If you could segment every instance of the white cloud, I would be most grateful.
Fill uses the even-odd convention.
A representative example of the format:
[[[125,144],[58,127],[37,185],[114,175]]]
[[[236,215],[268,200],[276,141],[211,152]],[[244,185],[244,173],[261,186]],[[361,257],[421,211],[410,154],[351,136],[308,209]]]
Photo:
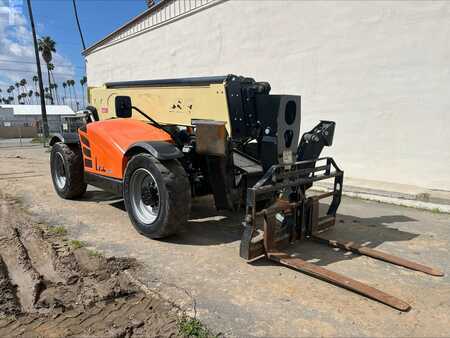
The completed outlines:
[[[26,8],[26,2],[5,0],[0,0],[0,89],[5,93],[8,87],[24,78],[27,80],[29,88],[34,90],[32,78],[36,73],[35,57],[31,31],[29,24],[23,12]],[[58,90],[61,94],[63,90],[60,83],[68,79],[75,79],[75,67],[69,59],[57,52],[54,53],[52,62],[55,66],[54,77],[59,86]],[[47,73],[45,63],[41,60],[44,82],[44,86],[48,86],[47,79]]]

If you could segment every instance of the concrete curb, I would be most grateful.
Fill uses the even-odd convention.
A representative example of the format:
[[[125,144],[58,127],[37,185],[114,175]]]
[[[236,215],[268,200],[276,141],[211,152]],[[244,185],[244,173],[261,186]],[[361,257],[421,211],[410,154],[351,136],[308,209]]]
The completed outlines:
[[[386,191],[374,189],[360,188],[352,186],[345,186],[344,183],[343,196],[345,196],[384,203],[408,207],[443,213],[450,213],[450,200],[439,198],[433,199],[429,198],[428,201],[420,200],[428,197],[424,196],[399,192]],[[331,186],[319,185],[315,185],[312,189],[316,191],[323,192],[331,191]]]

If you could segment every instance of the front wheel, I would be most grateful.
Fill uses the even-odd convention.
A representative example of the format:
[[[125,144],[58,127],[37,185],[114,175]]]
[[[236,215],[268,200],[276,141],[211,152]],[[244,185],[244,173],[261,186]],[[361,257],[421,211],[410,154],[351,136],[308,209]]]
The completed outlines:
[[[186,173],[180,163],[176,160],[172,160],[161,162],[156,159],[149,154],[143,153],[135,156],[129,161],[125,171],[123,189],[124,203],[133,225],[142,234],[153,239],[166,237],[175,233],[187,222],[189,215],[191,203],[191,199],[190,184]]]
[[[81,151],[77,145],[70,145],[62,143],[56,143],[52,148],[50,158],[52,181],[57,194],[64,199],[71,199],[79,197],[85,193],[87,186],[84,182],[84,172]]]

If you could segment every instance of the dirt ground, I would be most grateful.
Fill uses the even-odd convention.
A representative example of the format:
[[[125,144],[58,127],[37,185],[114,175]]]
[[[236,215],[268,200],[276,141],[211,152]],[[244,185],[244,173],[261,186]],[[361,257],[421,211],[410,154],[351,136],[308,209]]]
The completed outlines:
[[[144,336],[174,337],[179,335],[178,322],[178,309],[164,301],[146,294],[130,280],[129,276],[138,265],[134,259],[112,257],[107,259],[95,252],[79,247],[80,243],[64,239],[64,228],[59,227],[49,228],[43,224],[35,223],[31,217],[12,199],[2,194],[0,198],[1,217],[0,222],[0,337],[17,336],[68,337],[72,336],[125,337]]]
[[[444,277],[433,277],[368,258],[310,243],[301,243],[293,248],[300,257],[378,288],[408,302],[412,307],[411,311],[403,313],[358,295],[262,259],[248,264],[238,256],[242,215],[216,212],[210,197],[194,200],[190,219],[184,231],[177,236],[163,241],[150,240],[138,234],[131,225],[121,200],[106,193],[90,188],[84,197],[77,201],[64,201],[54,193],[49,172],[49,154],[43,148],[0,148],[0,191],[17,199],[32,216],[34,222],[65,226],[71,238],[86,242],[89,247],[103,253],[108,257],[127,257],[141,264],[135,276],[148,290],[157,292],[187,311],[193,310],[212,330],[231,336],[288,337],[332,336],[401,337],[450,337],[450,218],[448,214],[441,214],[365,201],[343,198],[336,227],[327,236],[331,238],[346,239],[442,269],[445,273]]]

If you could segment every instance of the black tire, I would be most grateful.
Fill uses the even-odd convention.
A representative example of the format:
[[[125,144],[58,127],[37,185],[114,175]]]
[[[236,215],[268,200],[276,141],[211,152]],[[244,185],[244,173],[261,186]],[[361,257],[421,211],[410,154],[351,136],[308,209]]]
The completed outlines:
[[[87,186],[84,180],[84,172],[82,155],[80,149],[77,145],[69,145],[62,143],[57,143],[52,146],[50,158],[51,172],[53,184],[56,191],[59,196],[65,199],[74,199],[80,197],[85,193]],[[62,177],[61,172],[58,171],[62,159],[65,180],[63,185],[62,181],[58,181],[58,177]]]
[[[145,153],[134,155],[128,163],[125,172],[123,186],[123,194],[125,206],[132,223],[139,233],[150,238],[157,239],[166,237],[176,233],[188,221],[191,205],[191,192],[189,180],[184,169],[177,160],[159,161],[149,154]],[[156,218],[152,221],[146,222],[139,218],[139,211],[132,199],[132,193],[137,196],[134,200],[144,201],[143,197],[135,194],[136,189],[131,187],[132,178],[138,170],[151,173],[153,181],[156,185],[158,190],[158,210]]]

